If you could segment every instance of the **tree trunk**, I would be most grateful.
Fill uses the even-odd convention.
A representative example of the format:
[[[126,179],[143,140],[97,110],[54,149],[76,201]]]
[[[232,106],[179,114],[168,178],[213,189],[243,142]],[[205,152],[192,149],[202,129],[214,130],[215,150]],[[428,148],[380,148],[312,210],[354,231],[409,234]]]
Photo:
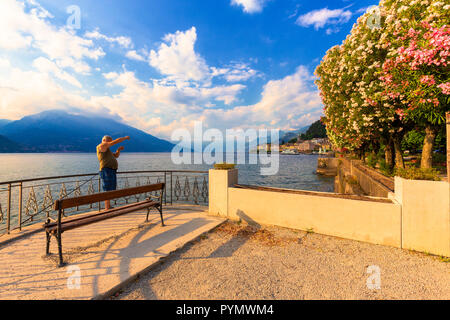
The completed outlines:
[[[385,149],[385,160],[387,165],[391,168],[394,166],[394,155],[393,148],[394,150],[393,143],[393,142],[391,138],[389,138],[386,144]]]
[[[394,135],[393,140],[395,156],[395,167],[398,168],[405,168],[402,151],[401,146],[401,136],[399,135]]]
[[[436,129],[429,125],[425,128],[425,137],[422,152],[421,164],[421,168],[432,168],[432,159],[434,142],[437,134]]]
[[[380,148],[380,143],[378,142],[372,142],[372,149],[375,155],[378,157],[379,152]]]

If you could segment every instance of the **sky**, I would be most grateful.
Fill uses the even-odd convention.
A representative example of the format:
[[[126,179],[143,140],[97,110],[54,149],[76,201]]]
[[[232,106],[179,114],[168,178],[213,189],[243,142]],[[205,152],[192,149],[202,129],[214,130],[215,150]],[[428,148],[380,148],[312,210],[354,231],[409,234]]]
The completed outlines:
[[[16,120],[28,115],[47,110],[62,109],[75,113],[96,114],[117,119],[161,138],[169,138],[175,129],[184,128],[191,130],[196,121],[202,121],[205,128],[230,129],[265,128],[287,130],[298,129],[319,119],[323,108],[314,79],[314,71],[329,48],[342,42],[350,31],[357,18],[378,1],[322,0],[155,0],[147,1],[123,0],[0,0],[0,119]]]

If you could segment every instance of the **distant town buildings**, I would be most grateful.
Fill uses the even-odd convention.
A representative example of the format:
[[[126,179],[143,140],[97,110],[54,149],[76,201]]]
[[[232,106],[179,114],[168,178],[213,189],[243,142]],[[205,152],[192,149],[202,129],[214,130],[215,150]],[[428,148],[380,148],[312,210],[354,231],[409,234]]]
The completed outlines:
[[[328,139],[324,138],[315,138],[315,139],[304,141],[298,141],[294,143],[287,143],[280,146],[280,152],[289,154],[296,153],[304,153],[319,152],[324,153],[332,150],[332,146]]]
[[[273,145],[269,144],[262,144],[257,146],[257,151],[260,152],[276,152],[281,151],[279,146]]]
[[[321,153],[325,153],[333,150],[330,141],[326,138],[316,138],[304,141],[300,140],[294,143],[287,143],[283,144],[278,147],[274,145],[268,144],[262,144],[257,146],[257,152],[275,152],[279,151],[281,153],[286,154],[309,153],[316,152]]]

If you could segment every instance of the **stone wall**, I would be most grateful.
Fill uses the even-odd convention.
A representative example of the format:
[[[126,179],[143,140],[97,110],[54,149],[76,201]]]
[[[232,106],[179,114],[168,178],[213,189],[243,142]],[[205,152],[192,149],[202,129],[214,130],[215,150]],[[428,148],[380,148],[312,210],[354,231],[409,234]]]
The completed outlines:
[[[377,197],[388,197],[390,193],[394,191],[394,179],[386,177],[371,168],[366,166],[360,160],[351,160],[343,158],[319,158],[318,162],[318,166],[323,166],[327,168],[329,173],[335,171],[335,192],[347,194],[359,194]],[[316,173],[321,174],[320,169]]]

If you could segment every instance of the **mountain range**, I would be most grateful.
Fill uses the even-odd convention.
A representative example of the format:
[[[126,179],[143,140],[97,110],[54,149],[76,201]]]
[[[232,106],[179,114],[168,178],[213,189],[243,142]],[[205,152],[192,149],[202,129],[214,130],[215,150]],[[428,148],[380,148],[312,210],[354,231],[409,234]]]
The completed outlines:
[[[18,144],[19,143],[14,142],[7,138],[1,135],[0,136],[0,153],[6,153],[21,152],[23,149],[23,147]]]
[[[0,119],[0,120],[0,128],[13,121],[10,120],[2,119]]]
[[[80,115],[58,110],[52,110],[28,116],[16,121],[0,120],[0,152],[95,152],[96,148],[104,135],[109,135],[115,138],[130,135],[131,139],[124,144],[126,152],[167,152],[171,151],[174,145],[168,141],[157,138],[145,132],[132,127],[110,118],[92,115]]]
[[[131,139],[124,144],[126,152],[171,152],[174,146],[171,142],[157,138],[147,133],[113,119],[95,115],[79,115],[60,110],[51,110],[24,117],[16,121],[0,119],[0,153],[33,152],[94,152],[104,135],[109,135],[115,138],[129,135]],[[306,126],[297,130],[280,132],[280,142],[286,142],[306,132],[310,126]]]

